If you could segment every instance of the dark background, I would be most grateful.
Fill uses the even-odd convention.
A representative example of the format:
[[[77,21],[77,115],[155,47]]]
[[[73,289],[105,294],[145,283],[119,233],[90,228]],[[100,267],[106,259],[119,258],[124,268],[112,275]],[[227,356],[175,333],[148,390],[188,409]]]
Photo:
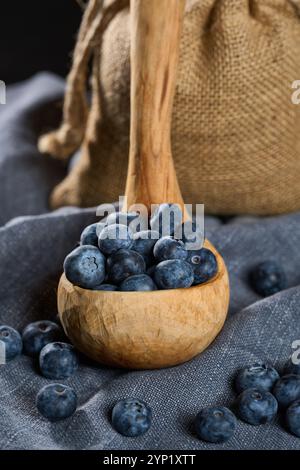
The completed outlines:
[[[72,54],[75,43],[77,33],[82,15],[82,10],[76,0],[1,0],[0,13],[0,79],[8,84],[23,80],[42,70],[49,70],[65,77],[70,67]]]

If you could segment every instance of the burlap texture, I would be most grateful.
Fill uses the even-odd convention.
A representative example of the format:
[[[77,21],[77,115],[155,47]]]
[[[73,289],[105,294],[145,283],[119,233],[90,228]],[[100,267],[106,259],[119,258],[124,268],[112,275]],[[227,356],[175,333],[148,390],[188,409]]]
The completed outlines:
[[[181,43],[180,58],[172,126],[172,148],[177,172],[184,199],[187,203],[204,203],[208,213],[237,214],[243,213],[274,214],[300,209],[300,106],[292,103],[292,83],[300,77],[300,33],[299,2],[283,0],[188,0]],[[114,200],[124,193],[128,157],[129,137],[130,36],[128,7],[109,0],[103,6],[116,9],[105,28],[101,28],[90,43],[93,55],[92,100],[86,127],[83,117],[81,131],[83,138],[80,159],[67,178],[54,191],[51,202],[54,207],[65,205],[89,206]],[[61,130],[43,137],[39,148],[64,158],[66,153],[76,150],[76,144],[70,146],[69,138],[61,139]],[[68,116],[76,112],[84,90],[69,86],[66,93],[64,127]]]

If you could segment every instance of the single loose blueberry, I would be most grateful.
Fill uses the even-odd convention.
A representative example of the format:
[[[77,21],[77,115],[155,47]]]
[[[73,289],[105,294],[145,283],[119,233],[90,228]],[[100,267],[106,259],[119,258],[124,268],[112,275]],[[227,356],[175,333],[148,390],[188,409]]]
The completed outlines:
[[[268,423],[272,421],[275,417],[277,413],[278,409],[278,404],[276,398],[269,392],[260,389],[250,388],[240,394],[237,399],[237,412],[240,418],[244,421],[250,424],[255,425],[259,425]]]
[[[95,286],[101,284],[105,278],[105,258],[98,248],[90,245],[85,245],[77,248],[70,253],[66,258],[64,262],[64,271],[68,280],[73,284],[86,289],[91,289]]]
[[[145,231],[138,232],[133,235],[133,242],[131,248],[132,250],[137,252],[141,254],[143,256],[147,256],[152,255],[153,248],[159,238],[159,233],[155,231],[151,230],[143,230]]]
[[[218,266],[216,258],[214,254],[208,249],[204,248],[198,250],[188,250],[188,256],[186,261],[191,265],[193,269],[194,279],[194,285],[201,284],[207,282],[211,279],[216,275],[218,270]]]
[[[287,284],[285,274],[283,270],[276,262],[272,261],[266,261],[257,265],[250,273],[250,282],[254,290],[260,295],[264,297],[272,295],[286,288]]]
[[[80,244],[83,245],[92,245],[97,247],[98,249],[98,242],[99,236],[102,230],[106,225],[106,224],[99,222],[88,226],[84,229],[81,235],[80,240]]]
[[[132,398],[128,398],[117,402],[112,411],[112,425],[117,432],[128,437],[136,437],[145,434],[151,426],[152,416],[151,408],[144,402],[140,400]]]
[[[98,242],[100,250],[106,255],[108,256],[112,254],[121,249],[129,249],[132,244],[132,235],[130,229],[126,225],[118,224],[112,224],[107,226],[101,231]]]
[[[288,408],[286,412],[286,423],[288,428],[290,432],[298,437],[300,437],[300,400],[296,400],[298,401],[293,402]]]
[[[18,331],[11,327],[6,325],[0,325],[0,341],[5,351],[5,361],[9,361],[15,358],[21,354],[23,346],[22,340],[21,336]]]
[[[249,388],[254,388],[263,390],[267,391],[271,391],[276,382],[279,378],[278,372],[271,366],[262,362],[257,362],[252,365],[242,369],[238,371],[238,373],[235,379],[235,387],[238,393],[240,393],[245,390]]]
[[[300,375],[289,374],[282,377],[277,381],[273,389],[273,393],[281,407],[284,408],[288,407],[291,403],[299,399],[300,399]]]
[[[67,418],[74,414],[76,410],[77,404],[77,397],[75,391],[71,387],[61,384],[54,384],[56,383],[45,386],[41,389],[37,395],[36,401],[36,405],[39,412],[46,418],[51,421],[56,421]]]
[[[156,285],[161,289],[166,289],[185,288],[189,287],[193,284],[194,278],[193,274],[193,270],[190,264],[185,261],[176,259],[174,260],[170,260],[164,261],[158,264],[155,269],[154,274],[154,280]]]
[[[291,359],[286,363],[284,370],[284,375],[294,374],[296,375],[300,375],[300,363],[298,364],[294,363]]]
[[[60,342],[48,343],[41,351],[39,358],[39,363],[41,372],[46,378],[53,379],[65,379],[69,377],[77,370],[78,366],[78,358],[73,346],[69,344]]]
[[[123,291],[150,291],[157,290],[157,288],[154,282],[151,277],[145,274],[138,274],[140,275],[136,275],[129,277],[122,282],[120,286],[120,290]]]
[[[183,242],[167,236],[162,238],[157,241],[154,247],[153,252],[155,258],[157,262],[160,262],[172,259],[177,259],[186,260],[188,256],[188,251],[187,251]]]
[[[109,278],[112,283],[117,285],[124,281],[128,277],[138,274],[145,274],[146,266],[143,256],[136,252],[131,250],[121,249],[110,256],[107,260],[107,269]]]
[[[98,286],[97,285],[94,289],[93,287],[93,290],[104,291],[114,291],[118,290],[117,286],[116,286],[112,284],[102,284]]]
[[[201,410],[197,415],[195,421],[195,430],[198,437],[203,440],[208,442],[215,443],[220,443],[228,441],[234,433],[237,424],[237,420],[233,413],[229,409],[225,407],[209,407]]]
[[[180,208],[177,204],[171,204],[165,203],[156,207],[156,208],[150,219],[150,226],[152,230],[159,232],[160,236],[170,236],[174,235],[176,228],[182,224],[182,212]]]
[[[57,341],[61,341],[64,337],[64,334],[62,328],[54,322],[44,320],[42,321],[38,321],[27,325],[22,334],[23,346],[25,354],[32,356],[38,355],[43,347],[47,344]]]

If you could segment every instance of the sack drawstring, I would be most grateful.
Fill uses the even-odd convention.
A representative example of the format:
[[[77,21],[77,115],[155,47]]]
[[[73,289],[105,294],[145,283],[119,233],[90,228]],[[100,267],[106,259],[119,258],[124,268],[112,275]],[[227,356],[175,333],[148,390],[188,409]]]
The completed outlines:
[[[115,0],[107,6],[103,8],[103,0],[90,0],[84,13],[75,48],[72,67],[67,79],[64,103],[63,108],[63,119],[62,124],[58,130],[47,134],[40,138],[38,144],[39,151],[42,153],[49,153],[61,159],[66,159],[79,148],[85,135],[87,120],[89,112],[89,106],[87,101],[86,86],[88,75],[88,66],[97,40],[97,47],[101,47],[102,40],[104,32],[117,13],[129,4],[129,0]]]

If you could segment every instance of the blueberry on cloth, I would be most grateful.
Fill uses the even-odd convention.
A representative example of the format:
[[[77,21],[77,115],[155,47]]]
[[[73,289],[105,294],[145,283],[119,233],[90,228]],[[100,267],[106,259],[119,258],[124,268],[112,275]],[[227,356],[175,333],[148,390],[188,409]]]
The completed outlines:
[[[165,203],[159,205],[155,210],[150,220],[150,226],[152,230],[159,232],[160,236],[170,236],[174,235],[176,228],[182,224],[182,212],[180,208],[177,204],[171,204]]]
[[[218,270],[218,266],[216,258],[214,254],[208,249],[204,248],[198,250],[188,250],[188,256],[186,261],[191,265],[193,269],[194,279],[194,285],[196,285],[207,282],[211,279],[216,275]]]
[[[234,433],[237,424],[237,420],[233,413],[229,409],[225,407],[209,407],[201,410],[197,415],[195,421],[195,430],[198,437],[203,440],[208,442],[215,443],[220,443],[228,441]]]
[[[117,402],[112,411],[112,425],[117,432],[128,437],[137,437],[146,433],[151,426],[152,416],[151,408],[144,402],[138,399],[130,398]]]
[[[82,233],[80,239],[80,244],[83,245],[92,245],[98,247],[98,242],[99,236],[102,230],[106,225],[106,224],[100,222],[89,225],[85,228]]]
[[[104,254],[108,256],[121,249],[129,249],[132,244],[132,234],[130,230],[126,225],[118,224],[112,224],[105,227],[101,232],[99,238],[98,244],[100,249]]]
[[[64,262],[64,271],[67,278],[71,283],[80,287],[88,289],[92,289],[93,287],[102,283],[105,278],[105,258],[98,248],[90,245],[85,245],[77,248],[70,253],[66,258]]]
[[[94,290],[101,291],[114,291],[118,290],[117,286],[116,286],[112,284],[102,284],[98,286],[96,286],[92,289]]]
[[[121,249],[110,256],[107,260],[107,269],[109,280],[114,284],[119,284],[127,278],[134,275],[139,274],[145,273],[146,265],[142,255],[134,251],[125,249]]]
[[[286,423],[288,428],[290,432],[298,437],[300,437],[300,400],[296,400],[298,401],[293,402],[288,408],[286,412]]]
[[[156,267],[154,273],[154,281],[158,288],[162,289],[166,289],[185,288],[190,287],[193,283],[194,279],[193,270],[190,264],[182,260],[175,259],[161,262]]]
[[[281,407],[287,407],[294,401],[300,399],[300,375],[290,374],[282,377],[277,381],[273,389],[273,393]]]
[[[244,391],[238,396],[237,401],[237,412],[239,417],[244,421],[252,425],[259,425],[269,423],[274,419],[277,413],[278,409],[278,404],[276,398],[269,392],[259,389],[251,388]]]
[[[132,250],[137,252],[144,256],[148,256],[152,254],[153,248],[159,238],[159,233],[155,231],[151,230],[143,230],[145,231],[138,232],[133,235],[133,242],[131,248]]]
[[[298,364],[295,363],[290,359],[285,366],[284,371],[284,375],[294,374],[296,375],[300,375],[300,363]]]
[[[168,236],[162,238],[157,241],[154,247],[153,252],[155,259],[160,262],[172,259],[179,259],[186,260],[188,256],[188,251],[187,251],[183,242],[179,240],[175,240],[174,238]]]
[[[77,397],[75,391],[71,387],[61,384],[53,383],[42,388],[38,393],[36,399],[36,405],[39,412],[46,418],[51,421],[56,421],[67,418],[74,414],[76,410],[77,404]]]
[[[120,288],[121,291],[150,291],[157,290],[157,288],[151,277],[146,274],[140,274],[138,275],[130,276],[121,283]]]
[[[240,393],[245,390],[249,388],[254,388],[263,390],[267,391],[271,391],[277,380],[280,378],[278,372],[271,366],[262,362],[257,362],[252,365],[239,370],[235,379],[235,387],[238,393]]]
[[[39,359],[40,370],[43,376],[50,379],[66,379],[72,375],[76,371],[78,367],[78,358],[76,353],[74,347],[70,344],[60,342],[48,343],[42,350],[40,354]]]
[[[22,336],[23,343],[23,347],[25,354],[32,356],[39,354],[41,350],[46,344],[51,343],[56,341],[60,341],[64,338],[64,334],[62,328],[57,324],[53,322],[44,320],[43,321],[39,321],[28,324],[23,331]]]
[[[285,274],[282,268],[274,261],[264,261],[256,266],[250,273],[250,282],[254,290],[261,296],[266,297],[274,294],[280,291],[285,289],[287,284]]]
[[[9,361],[15,358],[21,354],[23,346],[22,340],[21,336],[18,331],[11,327],[6,325],[0,325],[0,331],[1,351],[3,354],[3,348],[5,351],[5,356],[4,360]]]

